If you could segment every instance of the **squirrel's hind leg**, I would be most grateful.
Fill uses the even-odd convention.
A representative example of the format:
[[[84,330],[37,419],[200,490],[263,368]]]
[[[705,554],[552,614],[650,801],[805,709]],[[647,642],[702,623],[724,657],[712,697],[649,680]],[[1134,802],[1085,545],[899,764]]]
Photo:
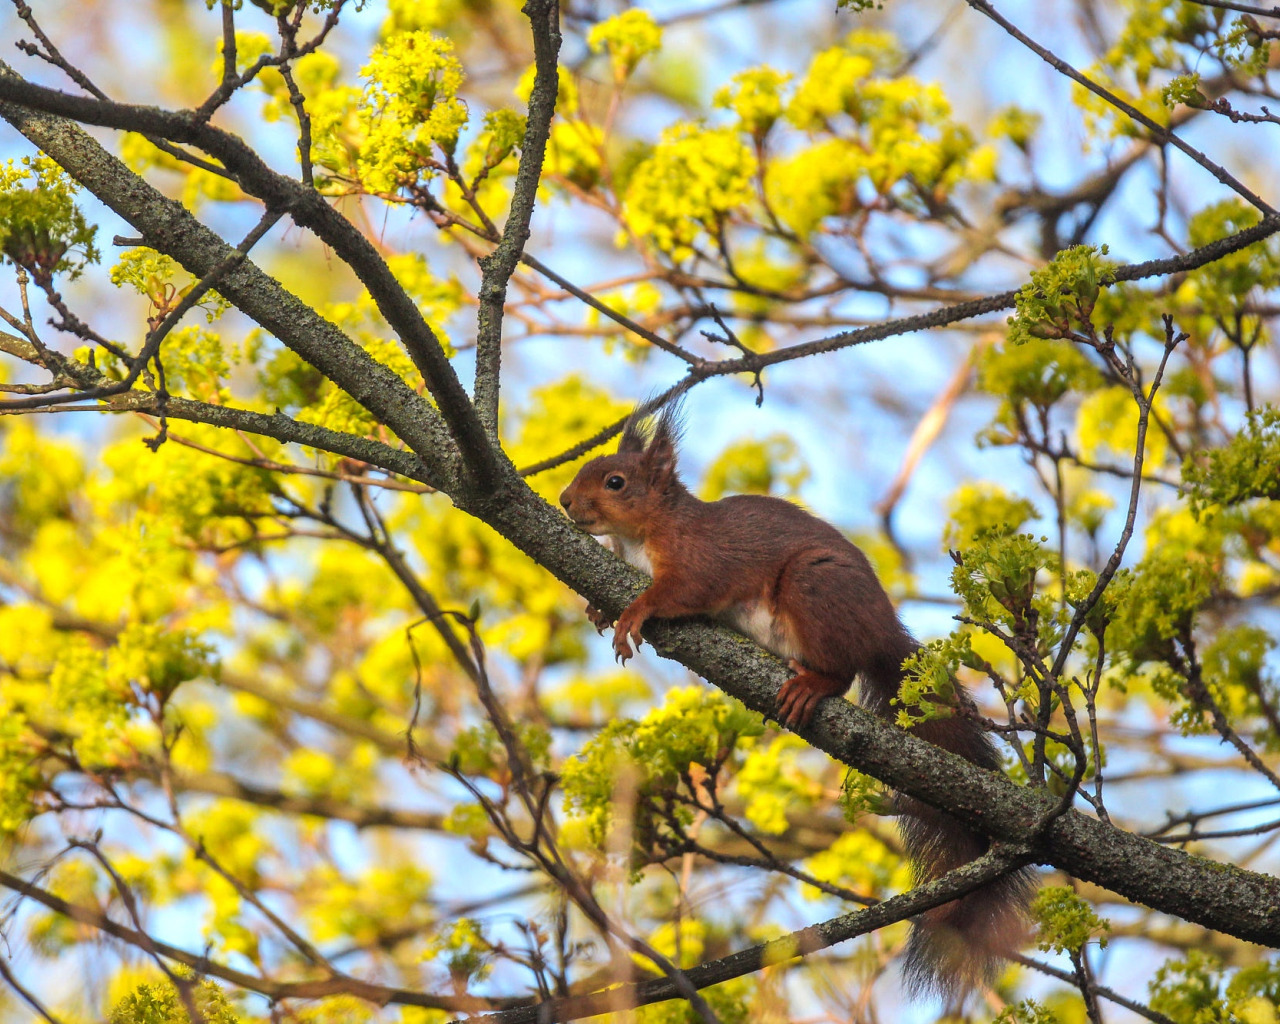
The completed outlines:
[[[806,549],[790,559],[779,575],[771,604],[786,619],[786,628],[794,642],[794,667],[798,674],[784,684],[779,697],[779,718],[791,725],[807,723],[820,699],[844,693],[856,677],[862,676],[862,703],[877,714],[886,715],[900,683],[902,659],[917,647],[902,626],[893,607],[864,554],[852,545]]]
[[[822,698],[844,694],[866,661],[866,625],[856,622],[855,602],[864,601],[867,586],[877,592],[886,614],[893,618],[893,611],[862,554],[852,547],[847,550],[816,548],[800,552],[788,561],[779,575],[771,603],[784,622],[784,629],[793,643],[789,665],[797,673],[779,690],[778,719],[793,727],[807,725]]]

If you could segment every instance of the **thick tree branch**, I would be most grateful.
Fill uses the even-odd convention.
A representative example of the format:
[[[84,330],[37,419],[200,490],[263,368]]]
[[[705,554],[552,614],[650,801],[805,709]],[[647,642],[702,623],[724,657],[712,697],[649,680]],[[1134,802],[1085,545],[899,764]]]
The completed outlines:
[[[526,487],[489,443],[471,405],[447,362],[442,367],[396,296],[404,296],[381,261],[368,263],[365,240],[320,197],[273,173],[239,140],[177,114],[85,100],[32,86],[0,71],[0,96],[114,127],[139,127],[206,147],[273,208],[288,209],[355,267],[433,387],[442,387],[451,404],[439,406],[471,472],[459,472],[448,440],[427,406],[390,371],[379,377],[377,364],[246,260],[219,288],[226,296],[329,374],[429,462],[427,466],[392,467],[412,478],[438,480],[461,508],[485,521],[605,612],[617,613],[646,583]],[[1066,808],[1043,791],[1021,787],[918,740],[845,701],[825,701],[804,738],[828,753],[1004,842],[1033,848],[1035,857],[1148,906],[1251,941],[1280,945],[1280,880],[1174,851]],[[149,244],[174,256],[194,273],[204,273],[227,255],[229,247],[107,155],[72,124],[0,101],[0,113],[144,232]],[[655,622],[644,632],[664,656],[675,657],[754,709],[770,713],[785,673],[780,664],[734,633],[694,623]],[[1009,308],[1016,293],[1006,293],[763,355],[696,365],[689,375],[694,380],[768,365]],[[1280,217],[1270,214],[1255,227],[1186,255],[1120,269],[1116,281],[1192,269],[1280,230]],[[0,884],[27,884],[2,874]],[[122,927],[104,918],[106,929]]]
[[[469,485],[481,491],[492,486],[500,457],[486,437],[474,409],[438,339],[372,243],[317,192],[295,180],[275,172],[240,138],[202,122],[194,113],[115,103],[67,94],[29,83],[0,61],[0,114],[139,230],[153,246],[175,258],[199,278],[209,270],[197,249],[224,242],[202,228],[204,246],[186,246],[172,236],[172,223],[182,211],[193,229],[198,225],[177,203],[171,203],[95,144],[93,161],[69,151],[65,138],[73,134],[75,122],[136,131],[200,147],[234,173],[241,188],[273,209],[287,210],[296,223],[312,231],[352,268],[393,330],[398,335],[436,402],[466,467]],[[103,194],[80,175],[101,178],[105,160],[117,164],[112,187]],[[422,455],[424,450],[403,434],[395,421],[407,418],[402,415],[384,421]],[[237,275],[230,275],[220,292],[257,319],[233,294],[228,286]],[[154,223],[157,203],[175,207],[162,222]],[[361,388],[351,394],[364,404],[369,388]],[[428,406],[418,398],[417,418],[425,418]],[[185,249],[186,259],[155,241]],[[92,141],[81,133],[85,141],[74,148],[83,151]],[[68,160],[62,159],[48,147],[53,144]],[[199,258],[200,270],[186,262]],[[141,216],[148,226],[132,219]],[[274,291],[285,294],[277,283]]]
[[[220,279],[219,290],[224,296],[328,377],[407,443],[421,458],[432,483],[456,476],[452,445],[432,408],[395,373],[372,358],[344,334],[247,259],[241,259]],[[174,258],[198,279],[235,259],[235,249],[195,219],[184,207],[160,194],[74,124],[60,117],[35,113],[21,106],[0,101],[0,115],[141,233],[147,245]],[[15,79],[7,67],[0,61],[0,96]]]
[[[1039,857],[1082,879],[1095,881],[1135,901],[1251,941],[1280,945],[1280,881],[1164,848],[1069,810],[1048,823],[1039,839]],[[846,702],[828,701],[804,735],[819,748],[925,802],[945,808],[975,828],[1000,839],[1022,843],[1055,803],[1043,793],[1016,787],[893,728]],[[487,494],[454,486],[457,505],[485,520],[602,610],[617,613],[644,582],[507,472],[497,491]],[[76,129],[4,104],[0,114],[17,123],[46,151],[90,180],[155,234],[163,249],[183,261],[210,267],[230,249],[122,168],[125,178],[110,177],[111,158]],[[771,712],[784,674],[782,666],[730,632],[690,623],[656,623],[645,631],[666,655],[673,656],[758,711]],[[257,269],[246,265],[227,277],[221,291],[252,314],[255,308],[289,334],[295,326],[277,309],[265,309],[254,289],[273,289],[280,304],[297,303],[265,275],[243,278]],[[1264,237],[1280,227],[1280,218],[1269,217],[1256,227],[1205,249],[1203,263]],[[359,376],[353,383],[361,400],[387,408],[383,420],[399,433],[415,425],[402,406],[368,395],[368,380]],[[949,321],[1004,307],[1013,299],[1008,295],[951,308]],[[1189,268],[1186,256],[1142,265],[1144,274],[1117,273],[1118,280]],[[872,330],[879,337],[932,325],[908,320]],[[318,319],[303,308],[292,312],[313,327]],[[828,348],[856,342],[846,336],[824,342]],[[173,237],[174,219],[180,217],[185,237]],[[323,347],[316,357],[328,364],[334,355]],[[351,345],[343,337],[344,353],[359,361]],[[201,247],[216,250],[201,260]]]
[[[807,741],[839,760],[933,806],[945,809],[973,828],[1004,842],[1035,845],[1034,858],[1082,879],[1099,884],[1135,902],[1256,943],[1280,945],[1280,879],[1178,852],[1072,810],[1053,816],[1059,801],[1044,791],[1021,787],[911,736],[845,700],[824,701],[809,728],[800,731]],[[642,590],[648,579],[625,565],[521,484],[512,480],[499,497],[479,502],[459,501],[460,507],[484,520],[603,611],[615,615]],[[643,631],[658,653],[681,662],[754,710],[771,715],[779,688],[788,675],[783,665],[731,630],[689,622],[657,621]]]
[[[392,315],[402,305],[383,293],[390,289],[412,306],[376,252],[356,229],[314,192],[270,170],[240,139],[206,126],[193,127],[185,115],[149,108],[107,103],[45,89],[22,80],[0,63],[0,101],[9,96],[19,103],[110,127],[135,128],[198,143],[241,173],[250,175],[259,187],[248,191],[288,209],[296,221],[314,230],[352,264],[387,319],[404,340],[406,332]],[[766,353],[735,359],[695,363],[688,373],[694,381],[727,374],[758,371],[775,364],[903,334],[951,324],[1013,307],[1016,290],[1009,291]],[[1118,282],[1193,270],[1280,231],[1280,215],[1268,214],[1258,225],[1188,253],[1119,268],[1113,278]],[[473,472],[471,482],[480,492],[495,485],[493,454],[470,404],[462,392],[463,412],[458,412],[456,395],[448,405],[432,390],[455,438],[467,440]],[[418,450],[393,419],[382,420]],[[447,361],[442,369],[461,392],[456,376]],[[222,293],[241,305],[225,286]],[[410,319],[421,319],[415,308]],[[476,434],[466,424],[474,420]],[[370,256],[376,265],[363,264]]]

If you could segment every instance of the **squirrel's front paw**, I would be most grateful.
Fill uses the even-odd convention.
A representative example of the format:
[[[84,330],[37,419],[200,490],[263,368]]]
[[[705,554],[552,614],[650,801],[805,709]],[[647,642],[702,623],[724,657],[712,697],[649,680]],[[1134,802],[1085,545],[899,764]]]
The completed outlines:
[[[598,633],[602,635],[605,629],[613,625],[614,621],[610,616],[596,608],[593,604],[588,604],[585,610],[587,617]]]
[[[634,642],[637,651],[642,644],[641,629],[644,620],[627,609],[620,617],[614,634],[613,645],[616,660],[623,664],[633,656],[631,643]]]

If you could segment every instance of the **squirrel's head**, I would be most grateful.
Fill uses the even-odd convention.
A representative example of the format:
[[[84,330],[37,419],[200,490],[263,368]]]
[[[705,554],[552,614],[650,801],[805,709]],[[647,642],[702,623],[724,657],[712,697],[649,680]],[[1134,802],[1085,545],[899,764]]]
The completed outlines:
[[[682,490],[677,475],[678,442],[681,426],[679,403],[670,403],[661,410],[650,432],[646,433],[639,408],[628,420],[622,434],[617,454],[595,458],[584,465],[560,497],[561,506],[576,524],[593,535],[616,535],[631,539],[644,538],[647,523],[662,507]]]

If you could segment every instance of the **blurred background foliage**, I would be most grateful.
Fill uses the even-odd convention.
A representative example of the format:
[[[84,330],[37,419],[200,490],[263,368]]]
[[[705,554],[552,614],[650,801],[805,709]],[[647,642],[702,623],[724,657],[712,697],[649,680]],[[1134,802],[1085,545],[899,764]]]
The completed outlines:
[[[1190,250],[1258,223],[1262,213],[1095,94],[1071,84],[973,9],[952,3],[680,2],[640,7],[576,0],[564,6],[559,96],[528,251],[609,309],[680,348],[673,356],[530,266],[518,268],[507,296],[501,437],[512,462],[529,468],[596,434],[697,361],[761,353],[1006,289],[1023,289],[1015,312],[773,365],[762,376],[727,375],[691,391],[684,469],[702,497],[764,492],[803,502],[862,544],[922,641],[908,703],[962,678],[997,723],[1045,718],[1058,738],[1016,738],[1005,753],[1013,776],[1064,789],[1078,766],[1081,804],[1130,830],[1274,874],[1280,721],[1276,645],[1280,566],[1280,367],[1273,342],[1280,254],[1274,237],[1192,271],[1115,283],[1115,267]],[[615,918],[676,964],[689,967],[911,885],[883,792],[650,652],[618,671],[573,592],[443,495],[351,460],[228,429],[56,408],[0,418],[0,826],[5,871],[89,912],[73,917],[9,894],[0,906],[8,987],[0,1018],[142,1021],[448,1021],[466,999],[580,992],[653,968],[614,957],[548,870],[510,840],[528,825],[502,734],[430,609],[457,614],[451,634],[465,654],[473,634],[531,769],[559,780],[548,804],[557,851]],[[469,382],[482,257],[507,214],[533,80],[528,25],[513,0],[368,0],[302,10],[302,41],[341,16],[309,53],[260,68],[215,116],[285,174],[299,174],[297,96],[306,108],[314,185],[374,242]],[[1194,1],[1008,3],[1005,15],[1156,123],[1174,127],[1253,190],[1273,199],[1276,20]],[[13,398],[45,381],[22,334],[25,304],[44,344],[119,381],[142,338],[195,284],[171,259],[112,239],[128,228],[8,130],[0,132],[2,375]],[[1280,965],[1249,944],[1156,915],[1085,884],[1050,876],[1037,909],[1044,963],[1094,976],[1159,1020],[1276,1022]],[[187,0],[31,4],[41,31],[112,98],[176,108],[200,105],[224,75],[219,4]],[[356,401],[213,292],[163,344],[163,382],[146,373],[134,386],[401,443]],[[942,1008],[905,1002],[894,964],[907,930],[901,925],[708,991],[720,1020],[933,1020]],[[283,221],[252,253],[263,268],[420,392],[415,366],[349,269],[304,230]],[[217,165],[182,162],[137,134],[93,131],[115,154],[232,241],[250,228],[259,208]],[[1070,981],[1014,966],[969,1009],[974,1020],[1083,1022],[1087,1006]],[[256,0],[234,9],[238,71],[278,53],[293,2]],[[107,918],[237,972],[197,984],[161,971],[144,943],[110,941],[92,922]],[[441,1008],[378,1006],[355,987],[274,999],[272,986],[335,973],[446,999]],[[1134,540],[1078,636],[1067,636],[1133,511]],[[527,478],[551,502],[582,463],[576,458]],[[0,39],[40,42],[17,1],[0,12]],[[615,1015],[652,1024],[695,1019],[683,1002]],[[1038,686],[1065,637],[1073,645],[1059,694]],[[48,327],[74,311],[107,345]],[[23,74],[72,89],[49,65],[21,57]]]

